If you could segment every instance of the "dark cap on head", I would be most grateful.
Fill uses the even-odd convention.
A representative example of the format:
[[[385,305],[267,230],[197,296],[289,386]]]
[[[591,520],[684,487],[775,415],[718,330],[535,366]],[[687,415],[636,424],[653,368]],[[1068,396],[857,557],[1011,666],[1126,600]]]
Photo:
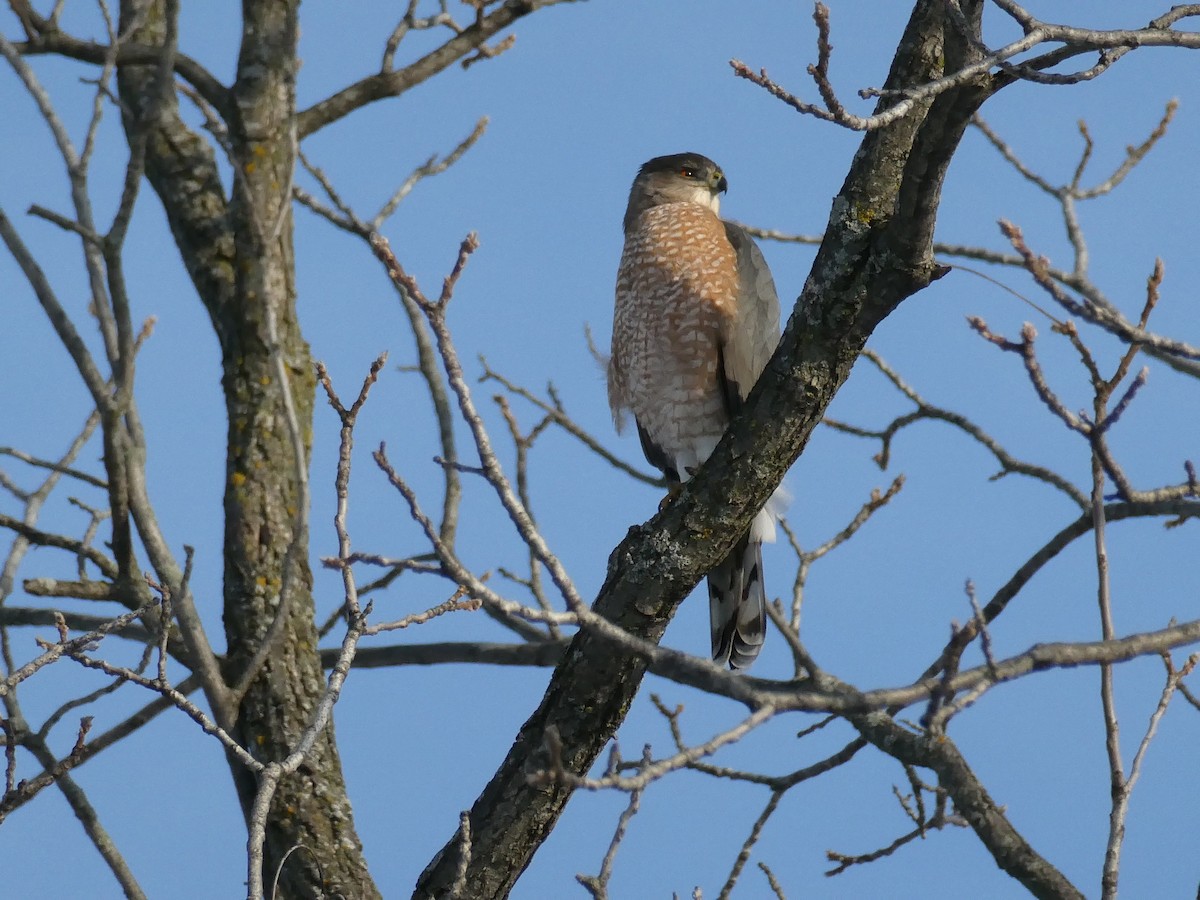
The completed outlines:
[[[628,232],[639,216],[648,209],[665,203],[682,202],[704,202],[707,197],[714,198],[728,189],[728,182],[722,170],[713,160],[699,153],[689,152],[655,157],[641,166],[632,186],[624,220],[624,229]],[[717,206],[715,202],[711,206],[715,210]]]

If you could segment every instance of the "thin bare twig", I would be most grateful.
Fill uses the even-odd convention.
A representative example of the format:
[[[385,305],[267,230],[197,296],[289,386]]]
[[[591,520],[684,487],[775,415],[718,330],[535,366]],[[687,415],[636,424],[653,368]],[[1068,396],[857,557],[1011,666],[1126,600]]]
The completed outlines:
[[[493,370],[484,356],[479,359],[485,373],[480,378],[481,382],[492,380],[498,382],[510,393],[527,401],[550,417],[553,422],[582,443],[592,453],[607,462],[619,471],[643,483],[656,487],[666,487],[666,482],[661,476],[648,473],[620,459],[610,452],[593,436],[576,423],[568,414],[552,385],[546,389],[551,401],[545,400]]]
[[[571,610],[578,613],[585,606],[565,569],[551,552],[507,478],[492,448],[490,438],[475,407],[445,321],[445,311],[469,257],[479,245],[473,233],[463,241],[453,269],[444,281],[442,291],[437,301],[428,300],[415,281],[403,270],[385,239],[376,234],[372,239],[371,244],[393,281],[412,297],[425,314],[435,338],[449,384],[458,401],[461,414],[471,431],[486,479],[493,488],[521,537],[547,571]]]
[[[624,776],[616,773],[597,778],[578,777],[560,766],[544,769],[529,775],[530,784],[563,784],[592,791],[612,788],[628,792],[644,789],[647,785],[671,772],[687,766],[714,753],[720,748],[739,740],[751,731],[772,718],[777,713],[773,706],[765,704],[737,725],[718,734],[702,744],[687,748],[665,759],[645,763],[639,766],[635,776]]]
[[[608,886],[612,873],[617,851],[627,832],[630,823],[639,810],[644,788],[631,791],[628,803],[619,818],[608,848],[602,860],[600,869],[597,875],[593,876],[578,874],[576,878],[587,890],[595,900],[608,900]],[[652,760],[650,745],[643,747],[642,766],[649,766]]]
[[[883,128],[944,93],[986,75],[998,67],[1007,80],[1027,80],[1041,83],[1072,84],[1094,79],[1131,48],[1148,46],[1200,48],[1200,33],[1178,31],[1171,27],[1183,18],[1200,14],[1200,5],[1179,6],[1140,29],[1097,30],[1042,22],[1021,10],[1023,36],[997,50],[986,46],[954,0],[949,0],[945,5],[960,33],[974,46],[976,52],[971,61],[957,70],[903,91],[885,93],[872,87],[858,91],[862,98],[880,97],[883,101],[872,116],[859,116],[848,112],[837,98],[827,73],[830,59],[828,7],[818,1],[812,15],[817,28],[818,63],[807,68],[822,98],[822,105],[803,101],[773,80],[762,70],[756,73],[740,60],[730,60],[736,75],[754,83],[799,112],[852,130],[865,131]],[[1101,54],[1097,64],[1069,73],[1045,71],[1074,57],[1091,51]],[[1019,64],[1009,62],[1047,43],[1059,47]],[[1020,10],[1016,5],[1005,2],[997,5]]]

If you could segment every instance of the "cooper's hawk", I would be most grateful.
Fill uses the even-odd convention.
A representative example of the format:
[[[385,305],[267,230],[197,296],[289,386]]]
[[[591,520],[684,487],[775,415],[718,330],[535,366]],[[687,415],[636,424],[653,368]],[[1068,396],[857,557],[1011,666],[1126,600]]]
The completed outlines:
[[[633,183],[624,222],[625,241],[617,279],[611,358],[608,369],[608,397],[619,432],[625,409],[633,412],[645,456],[674,486],[688,480],[711,453],[761,373],[779,340],[779,304],[773,280],[759,248],[741,227],[719,219],[719,195],[728,188],[722,169],[703,155],[686,153],[655,158],[643,165]],[[725,560],[708,574],[713,659],[736,668],[747,668],[759,654],[766,633],[761,543],[775,538],[775,516],[769,503]]]

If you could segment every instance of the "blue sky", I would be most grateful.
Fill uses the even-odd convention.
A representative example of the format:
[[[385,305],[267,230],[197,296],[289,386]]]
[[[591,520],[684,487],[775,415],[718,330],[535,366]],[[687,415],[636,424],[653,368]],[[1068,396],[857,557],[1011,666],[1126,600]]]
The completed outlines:
[[[360,211],[370,213],[430,154],[449,151],[486,114],[487,135],[451,172],[419,185],[384,230],[402,263],[435,290],[468,230],[481,238],[449,315],[462,357],[476,375],[481,352],[496,370],[535,390],[552,378],[575,420],[630,461],[641,458],[635,439],[613,436],[600,371],[585,349],[585,325],[607,343],[624,199],[638,164],[655,155],[694,149],[719,161],[731,181],[724,214],[754,225],[812,234],[822,228],[859,136],[794,113],[729,70],[738,57],[811,100],[815,34],[806,3],[661,0],[628,5],[594,0],[542,11],[518,24],[514,49],[465,72],[456,67],[403,97],[368,108],[312,137],[304,149]],[[837,532],[875,488],[904,472],[907,487],[856,539],[813,567],[804,612],[804,640],[825,668],[864,689],[907,683],[938,653],[952,621],[969,617],[962,583],[973,578],[983,600],[1076,512],[1043,486],[1013,477],[989,483],[995,462],[961,434],[926,422],[898,437],[888,473],[871,463],[877,447],[822,428],[789,477],[792,525],[810,548]],[[1170,97],[1182,103],[1169,135],[1116,194],[1082,205],[1095,282],[1134,316],[1156,255],[1167,265],[1155,330],[1195,343],[1197,148],[1200,138],[1197,56],[1149,48],[1128,55],[1096,82],[1073,87],[1012,86],[982,111],[1029,165],[1055,183],[1069,179],[1082,145],[1074,123],[1085,118],[1096,143],[1089,182],[1100,180],[1154,127]],[[360,833],[383,895],[403,897],[490,776],[544,690],[548,673],[463,667],[353,672],[335,721]],[[224,426],[216,338],[173,250],[157,200],[147,189],[130,235],[127,266],[136,315],[158,317],[137,369],[140,404],[150,437],[151,490],[171,543],[197,546],[195,592],[219,643]],[[403,315],[380,269],[362,245],[300,208],[295,213],[300,316],[309,342],[348,395],[381,350],[392,354],[357,432],[350,529],[357,549],[398,556],[422,549],[412,519],[368,458],[380,439],[430,507],[438,502],[431,415],[414,376],[397,370],[415,359]],[[955,721],[950,733],[1024,835],[1087,894],[1096,894],[1107,826],[1107,783],[1096,671],[1050,672],[994,691]],[[928,401],[969,415],[1020,457],[1055,467],[1086,489],[1089,463],[1084,443],[1048,416],[1013,358],[984,343],[964,324],[974,314],[1011,338],[1033,318],[1048,376],[1073,409],[1088,403],[1087,378],[1072,354],[1022,302],[968,273],[955,272],[901,306],[870,342]],[[848,766],[791,792],[765,831],[735,896],[767,896],[757,860],[769,864],[791,897],[1020,897],[971,833],[953,828],[830,880],[824,851],[869,852],[909,828],[890,788],[907,782],[895,762],[866,752]],[[166,716],[80,770],[77,775],[150,897],[236,897],[244,880],[242,819],[219,747],[181,716]],[[766,796],[763,789],[680,772],[649,788],[616,863],[613,897],[716,896]],[[532,493],[539,525],[585,595],[595,596],[612,546],[656,509],[660,494],[621,477],[560,432],[549,432],[532,451]],[[48,458],[60,452],[88,411],[88,396],[11,260],[0,255],[0,360],[9,388],[0,395],[0,441]],[[1191,896],[1199,877],[1185,823],[1194,816],[1197,713],[1180,704],[1168,711],[1132,802],[1121,886],[1128,896]],[[10,72],[0,79],[6,123],[0,199],[84,328],[87,314],[77,246],[45,223],[21,215],[32,202],[66,211],[66,184],[45,127]],[[996,219],[1019,222],[1033,248],[1066,265],[1069,251],[1056,204],[1027,185],[977,133],[969,132],[951,168],[939,220],[939,240],[1004,249]],[[1117,630],[1123,635],[1194,617],[1196,529],[1133,521],[1109,531]],[[0,867],[16,895],[117,897],[117,889],[62,800],[50,790],[9,819],[0,839]],[[1179,482],[1200,441],[1192,383],[1152,361],[1149,382],[1111,440],[1139,487]],[[375,68],[398,4],[309,2],[302,11],[302,107]],[[1098,637],[1093,566],[1085,539],[1040,573],[992,632],[997,654],[1010,655],[1038,642]],[[596,872],[625,796],[579,794],[513,894],[517,898],[585,896],[573,875]],[[881,83],[910,4],[833,0],[833,79],[852,110],[866,112],[854,91]],[[697,743],[736,721],[741,710],[651,677],[619,737],[625,755],[670,752],[670,735],[647,697],[684,704],[683,733]],[[840,724],[798,742],[807,716],[774,722],[715,760],[772,773],[820,760],[851,737]],[[487,489],[469,481],[459,544],[478,571],[519,561],[519,550]],[[180,44],[227,81],[236,57],[238,3],[186,4]],[[830,408],[831,417],[877,428],[910,406],[864,362]],[[322,405],[315,416],[313,553],[330,554],[337,419]],[[1119,669],[1117,683],[1127,763],[1161,690],[1161,663],[1147,659]],[[1096,26],[1136,26],[1164,10],[1149,2],[1029,2],[1042,18]],[[79,140],[90,101],[86,67],[40,59],[34,65]],[[21,688],[31,722],[100,682],[60,662]],[[403,580],[375,601],[379,615],[394,619],[446,599],[442,582]],[[804,283],[812,249],[764,244],[786,311]],[[481,614],[445,618],[394,640],[502,639]],[[122,166],[120,126],[109,110],[95,164],[101,222],[116,200],[102,176]],[[698,596],[684,605],[664,641],[698,653],[707,647],[706,605]],[[788,598],[795,559],[782,545],[766,551],[769,594]],[[100,730],[147,701],[128,688],[94,709]],[[21,576],[70,574],[72,561],[42,549],[27,560]],[[69,532],[83,525],[65,498],[74,488],[59,490],[43,521]],[[771,641],[754,673],[783,678],[791,671],[782,640]],[[338,579],[317,572],[319,619],[338,603]],[[1021,292],[1042,301],[1021,272],[990,272]],[[16,632],[17,657],[33,656],[33,632]],[[432,46],[432,36],[416,34],[401,56]],[[1115,343],[1087,333],[1111,366]],[[34,476],[6,460],[2,469],[29,484]],[[54,746],[68,749],[74,726],[62,725]],[[135,651],[112,642],[104,651],[131,660]],[[82,460],[98,471],[98,444]]]

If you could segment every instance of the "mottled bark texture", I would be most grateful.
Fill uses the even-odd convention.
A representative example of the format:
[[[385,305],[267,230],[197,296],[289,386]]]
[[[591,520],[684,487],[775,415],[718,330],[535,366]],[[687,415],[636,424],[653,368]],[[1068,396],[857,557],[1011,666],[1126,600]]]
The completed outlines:
[[[996,87],[985,75],[917,107],[890,127],[866,133],[831,212],[825,238],[775,356],[712,459],[669,506],[645,526],[635,527],[615,550],[594,610],[636,635],[657,642],[678,605],[710,568],[727,553],[800,453],[874,328],[901,302],[940,275],[930,248],[944,174],[973,113]],[[556,732],[564,769],[579,776],[586,773],[624,718],[646,670],[645,660],[584,629],[577,635],[554,674],[542,702],[518,734],[512,750],[470,811],[471,844],[465,882],[470,897],[505,897],[555,823],[572,792],[563,786],[530,785],[529,772],[547,766],[546,732]],[[943,0],[917,2],[884,87],[893,91],[922,84],[960,66],[973,52],[945,16]],[[414,897],[446,897],[452,893],[463,844],[457,833],[421,875]],[[971,19],[978,26],[979,3],[963,3]]]
[[[235,82],[228,90],[228,139],[237,172],[230,200],[225,197],[209,143],[182,124],[174,94],[163,102],[149,133],[145,171],[163,205],[185,265],[210,316],[221,346],[224,394],[228,413],[224,556],[224,618],[228,648],[226,678],[234,685],[275,619],[289,544],[300,541],[291,557],[290,597],[282,634],[236,709],[234,737],[261,760],[285,757],[310,719],[324,684],[315,631],[306,535],[294,535],[301,486],[281,388],[290,391],[307,458],[315,385],[310,355],[296,316],[290,196],[295,155],[295,89],[298,0],[244,0],[242,39]],[[289,856],[280,879],[279,897],[377,897],[355,830],[331,726],[297,773],[281,782],[267,825],[266,872],[273,874],[290,847],[305,848]],[[151,88],[152,67],[121,66],[118,81],[128,129],[137,128]],[[157,0],[134,39],[141,45],[158,46],[172,32],[173,3]],[[230,761],[244,810],[248,811],[255,792],[254,779],[235,761]],[[289,384],[279,385],[273,363],[268,314],[273,316]],[[123,0],[122,26],[129,22],[139,4]]]

